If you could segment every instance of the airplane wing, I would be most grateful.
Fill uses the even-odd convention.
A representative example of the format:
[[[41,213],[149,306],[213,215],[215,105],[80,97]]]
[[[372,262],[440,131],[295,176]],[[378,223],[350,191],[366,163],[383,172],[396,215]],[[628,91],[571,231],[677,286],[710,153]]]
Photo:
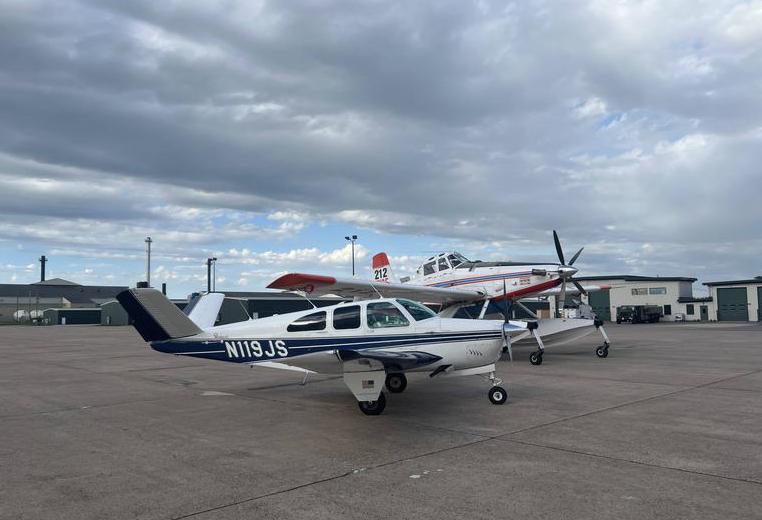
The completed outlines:
[[[424,352],[396,352],[381,350],[364,349],[360,351],[354,350],[341,350],[337,352],[340,359],[346,362],[361,359],[368,359],[380,362],[384,367],[387,372],[391,372],[404,371],[434,363],[443,359],[439,356]]]
[[[394,283],[376,283],[366,280],[351,278],[338,278],[330,276],[296,273],[290,273],[277,278],[267,288],[294,291],[299,291],[318,296],[331,294],[349,298],[361,298],[366,299],[379,297],[406,298],[427,303],[449,305],[454,303],[484,300],[484,293],[476,290],[470,290],[442,288]]]

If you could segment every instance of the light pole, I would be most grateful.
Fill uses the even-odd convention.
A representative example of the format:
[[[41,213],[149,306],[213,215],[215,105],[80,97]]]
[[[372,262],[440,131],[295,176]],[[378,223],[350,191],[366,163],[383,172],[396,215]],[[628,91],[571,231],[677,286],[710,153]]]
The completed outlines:
[[[145,238],[146,248],[146,281],[147,287],[151,287],[150,277],[151,271],[151,246],[152,240],[150,236]]]
[[[345,239],[351,243],[352,266],[352,275],[354,278],[355,274],[355,242],[358,238],[357,235],[352,235],[350,236],[345,236]]]
[[[213,280],[212,273],[212,266],[215,265],[215,279],[216,277],[216,265],[217,257],[211,257],[207,259],[207,293],[211,293],[213,289],[212,278]]]

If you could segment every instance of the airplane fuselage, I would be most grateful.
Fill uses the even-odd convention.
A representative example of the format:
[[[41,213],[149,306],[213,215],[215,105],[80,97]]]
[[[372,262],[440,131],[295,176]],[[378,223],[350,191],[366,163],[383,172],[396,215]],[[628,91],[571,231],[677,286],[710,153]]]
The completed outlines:
[[[404,283],[443,288],[468,288],[481,291],[488,297],[494,299],[500,299],[505,291],[508,298],[519,298],[537,294],[560,285],[562,280],[558,273],[559,266],[555,264],[505,265],[491,265],[485,262],[486,266],[460,267],[446,269],[430,274],[413,277]]]
[[[237,363],[255,364],[265,362],[275,362],[327,374],[341,374],[346,354],[359,352],[370,354],[375,352],[408,353],[421,356],[420,366],[413,364],[399,371],[403,372],[436,370],[440,365],[450,365],[456,370],[472,368],[493,363],[499,359],[503,344],[502,321],[457,319],[434,317],[420,321],[413,321],[407,326],[378,329],[362,326],[350,331],[334,329],[329,323],[323,331],[287,332],[288,325],[301,316],[310,314],[314,310],[282,316],[278,316],[209,328],[200,335],[175,340],[152,342],[151,347],[160,352]]]

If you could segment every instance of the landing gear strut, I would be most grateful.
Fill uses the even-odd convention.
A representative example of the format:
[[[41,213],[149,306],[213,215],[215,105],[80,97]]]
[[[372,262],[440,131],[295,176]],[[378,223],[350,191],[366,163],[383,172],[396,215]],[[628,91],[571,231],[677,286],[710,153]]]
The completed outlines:
[[[387,375],[385,383],[387,389],[392,393],[401,393],[405,390],[407,385],[407,381],[406,376],[402,373],[392,373]]]
[[[600,358],[607,358],[608,354],[610,343],[609,339],[603,327],[603,321],[596,318],[594,322],[596,329],[600,332],[603,337],[604,341],[603,345],[599,346],[595,350],[596,355]]]
[[[543,360],[544,346],[540,335],[537,333],[538,324],[535,320],[535,322],[528,322],[526,327],[530,330],[530,334],[534,337],[537,342],[539,347],[537,351],[531,353],[529,358],[531,365],[541,365]]]
[[[503,381],[495,376],[494,372],[491,372],[488,377],[493,386],[488,392],[488,397],[491,403],[496,405],[500,405],[504,404],[507,400],[508,396],[508,392],[503,387],[499,386]]]
[[[367,415],[380,415],[385,408],[386,402],[385,396],[382,391],[376,401],[359,401],[358,404],[359,407],[362,412]]]

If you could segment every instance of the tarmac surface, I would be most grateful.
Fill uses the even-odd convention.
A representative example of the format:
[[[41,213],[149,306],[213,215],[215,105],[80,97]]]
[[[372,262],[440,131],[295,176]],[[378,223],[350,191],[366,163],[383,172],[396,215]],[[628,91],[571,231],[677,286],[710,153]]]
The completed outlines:
[[[528,364],[529,348],[515,348],[516,361],[500,363],[499,373],[511,395],[503,407],[489,404],[487,383],[478,376],[431,381],[411,378],[406,393],[390,395],[383,416],[365,417],[339,378],[315,377],[304,387],[299,374],[170,356],[150,350],[131,327],[0,327],[0,518],[59,519],[113,518],[276,519],[435,518],[583,518],[587,519],[714,518],[762,518],[762,326],[705,324],[607,325],[613,344],[608,359],[596,359],[592,349],[600,342],[597,334],[547,352],[541,367]]]

